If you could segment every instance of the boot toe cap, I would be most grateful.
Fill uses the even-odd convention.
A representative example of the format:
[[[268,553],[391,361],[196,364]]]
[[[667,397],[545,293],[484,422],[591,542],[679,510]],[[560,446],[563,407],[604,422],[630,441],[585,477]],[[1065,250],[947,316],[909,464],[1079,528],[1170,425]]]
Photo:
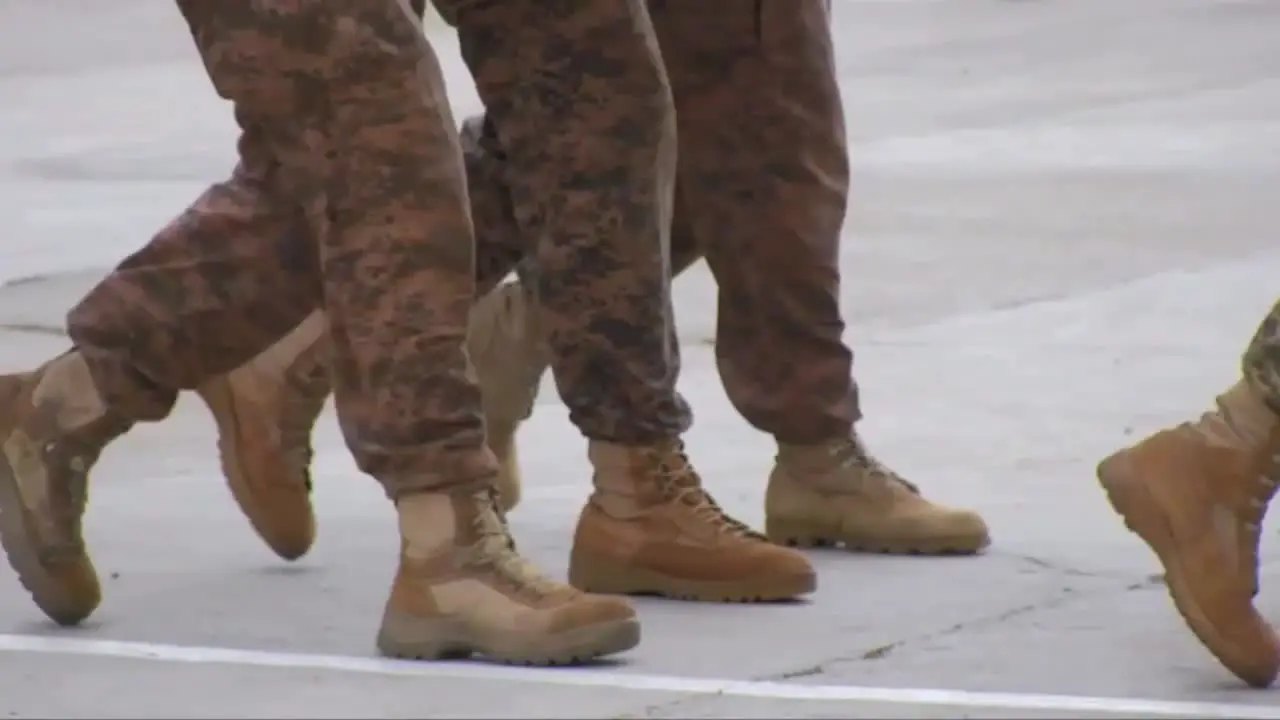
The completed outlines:
[[[553,612],[549,629],[553,634],[591,626],[630,622],[636,620],[635,608],[623,597],[599,594],[582,593]]]

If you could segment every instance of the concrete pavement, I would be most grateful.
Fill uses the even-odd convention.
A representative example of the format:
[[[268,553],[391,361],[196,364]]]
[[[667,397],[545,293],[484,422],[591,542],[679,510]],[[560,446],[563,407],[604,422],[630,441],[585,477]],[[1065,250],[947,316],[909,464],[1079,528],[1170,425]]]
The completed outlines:
[[[136,430],[106,452],[98,469],[87,531],[104,578],[106,602],[87,628],[60,632],[45,622],[7,570],[0,570],[0,714],[9,717],[1179,717],[1280,717],[1280,698],[1241,689],[1191,640],[1165,598],[1153,560],[1111,515],[1092,478],[1092,464],[1115,445],[1196,412],[1233,377],[1238,352],[1276,293],[1275,189],[1280,186],[1280,68],[1272,60],[1280,7],[1267,0],[994,1],[835,0],[834,18],[857,175],[844,255],[846,301],[867,415],[863,428],[876,450],[939,499],[980,508],[992,525],[995,545],[980,558],[932,560],[816,554],[822,588],[810,603],[776,606],[701,606],[642,599],[645,642],[619,664],[581,670],[514,670],[470,664],[405,664],[377,660],[371,641],[395,559],[392,514],[374,483],[356,473],[329,413],[318,430],[317,495],[322,538],[309,558],[285,566],[258,545],[215,472],[212,424],[197,402],[184,401],[169,422]],[[0,312],[0,371],[25,367],[61,349],[60,316],[96,278],[230,165],[233,135],[228,111],[212,96],[174,8],[161,0],[115,0],[109,9],[86,0],[0,0],[0,210],[9,221],[0,248],[0,283]],[[724,506],[755,524],[772,448],[736,416],[718,386],[710,353],[715,288],[701,267],[676,283],[686,360],[681,385],[699,413],[689,449]],[[520,441],[530,487],[512,521],[523,550],[552,571],[563,574],[572,524],[589,482],[582,444],[549,387]],[[459,115],[478,107],[453,41],[436,29]],[[1261,606],[1276,617],[1280,566],[1267,564]]]

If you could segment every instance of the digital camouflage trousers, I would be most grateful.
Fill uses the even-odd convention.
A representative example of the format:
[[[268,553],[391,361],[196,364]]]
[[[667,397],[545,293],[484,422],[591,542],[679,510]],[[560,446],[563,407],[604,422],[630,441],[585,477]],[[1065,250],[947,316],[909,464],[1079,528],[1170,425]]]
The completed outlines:
[[[541,320],[552,336],[561,388],[585,434],[626,443],[676,437],[689,424],[688,408],[674,390],[679,361],[671,320],[668,250],[675,152],[671,94],[645,7],[632,0],[441,0],[436,6],[459,27],[468,64],[504,145],[500,192],[492,175],[466,175],[438,61],[409,7],[396,1],[177,0],[217,93],[232,102],[241,129],[238,165],[91,291],[68,315],[69,331],[110,407],[128,420],[157,420],[169,412],[179,391],[235,368],[270,346],[318,308],[327,314],[339,422],[360,468],[382,481],[390,494],[487,482],[496,470],[485,444],[479,397],[463,348],[470,305],[526,255],[535,258],[546,281]],[[473,196],[477,213],[502,202],[521,224],[520,237],[482,232],[477,243],[471,217]]]

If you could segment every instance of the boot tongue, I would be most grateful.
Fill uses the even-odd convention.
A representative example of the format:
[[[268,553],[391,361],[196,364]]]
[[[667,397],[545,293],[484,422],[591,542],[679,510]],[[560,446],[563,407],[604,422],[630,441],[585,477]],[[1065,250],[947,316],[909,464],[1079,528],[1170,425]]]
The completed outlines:
[[[780,448],[778,462],[802,475],[806,475],[817,485],[833,492],[849,491],[849,482],[863,482],[873,480],[875,486],[891,492],[895,487],[915,495],[920,495],[919,488],[886,466],[873,455],[859,436],[855,435],[851,438],[803,448]]]
[[[563,586],[547,577],[535,566],[518,553],[504,516],[499,509],[496,493],[492,490],[476,492],[472,499],[476,503],[470,529],[475,537],[475,550],[481,561],[491,566],[535,599],[563,591]]]
[[[476,494],[473,499],[477,506],[471,530],[476,534],[477,542],[488,550],[501,547],[514,550],[514,541],[510,534],[504,518],[500,513],[491,492],[485,491]]]
[[[682,504],[709,522],[718,529],[729,534],[751,539],[764,540],[764,536],[726,513],[703,487],[700,478],[692,467],[684,453],[682,446],[678,445],[668,452],[654,458],[656,463],[655,478],[661,494],[670,501]]]

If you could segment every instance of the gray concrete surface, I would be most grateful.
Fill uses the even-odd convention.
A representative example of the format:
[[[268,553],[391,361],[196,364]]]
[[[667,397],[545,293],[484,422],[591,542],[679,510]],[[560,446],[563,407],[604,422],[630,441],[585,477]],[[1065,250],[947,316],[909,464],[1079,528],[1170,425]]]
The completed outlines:
[[[1280,5],[1268,0],[835,1],[834,20],[857,171],[844,260],[846,301],[866,403],[865,433],[878,451],[941,500],[975,506],[989,517],[996,545],[980,558],[935,560],[815,554],[822,588],[810,603],[778,606],[701,606],[641,600],[645,642],[619,664],[581,670],[529,672],[468,664],[396,664],[374,658],[371,639],[393,566],[395,541],[389,506],[346,456],[331,414],[318,429],[317,492],[322,538],[310,558],[285,567],[262,549],[234,510],[214,466],[211,423],[199,405],[186,400],[165,424],[140,428],[107,451],[97,473],[87,531],[105,580],[106,602],[87,628],[59,632],[45,623],[7,571],[0,571],[0,717],[30,717],[1280,717],[1280,698],[1240,689],[1189,637],[1168,605],[1152,560],[1112,517],[1091,477],[1093,462],[1117,444],[1196,412],[1233,376],[1238,351],[1276,292],[1280,172],[1280,66],[1274,60]],[[0,0],[0,211],[6,219],[0,275],[0,302],[0,370],[25,367],[58,350],[61,315],[98,276],[230,165],[233,133],[228,111],[210,92],[175,10],[163,0]],[[676,285],[686,363],[682,384],[698,412],[690,450],[725,506],[756,523],[771,447],[736,417],[715,380],[709,349],[715,288],[701,268]],[[589,481],[581,444],[550,390],[521,439],[530,488],[513,521],[523,549],[553,572],[563,574],[572,523]],[[478,106],[451,37],[435,29],[460,114]],[[1280,616],[1274,588],[1280,565],[1266,564],[1261,607]]]

